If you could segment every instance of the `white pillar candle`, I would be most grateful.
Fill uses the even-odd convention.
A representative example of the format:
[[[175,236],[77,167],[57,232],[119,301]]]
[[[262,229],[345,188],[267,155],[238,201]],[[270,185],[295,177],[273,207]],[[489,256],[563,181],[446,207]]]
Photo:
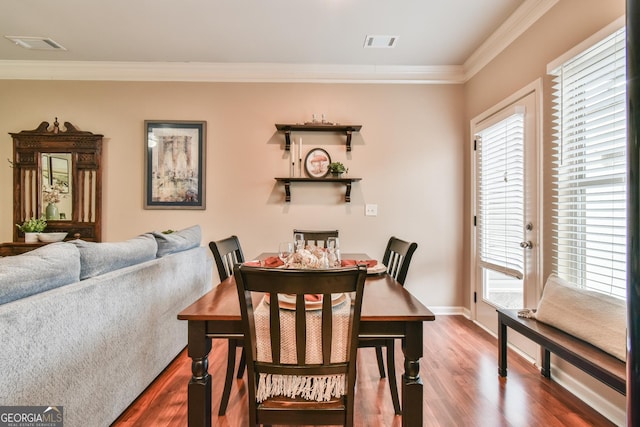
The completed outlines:
[[[300,137],[299,140],[299,147],[298,151],[299,157],[299,176],[302,177],[302,137]]]

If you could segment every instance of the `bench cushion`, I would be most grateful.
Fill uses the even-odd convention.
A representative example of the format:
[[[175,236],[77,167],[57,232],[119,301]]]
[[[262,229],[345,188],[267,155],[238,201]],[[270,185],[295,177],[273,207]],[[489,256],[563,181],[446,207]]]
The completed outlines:
[[[623,361],[626,361],[626,304],[624,300],[597,292],[579,288],[570,284],[553,274],[547,280],[535,316],[536,320],[558,328],[597,347]]]

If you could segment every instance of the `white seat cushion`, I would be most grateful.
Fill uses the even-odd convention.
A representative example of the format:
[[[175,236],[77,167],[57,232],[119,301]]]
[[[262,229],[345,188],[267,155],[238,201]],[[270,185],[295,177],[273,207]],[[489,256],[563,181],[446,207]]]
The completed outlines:
[[[597,292],[579,288],[570,284],[553,274],[547,280],[535,316],[536,320],[558,328],[597,347],[621,360],[626,361],[626,302],[621,299]]]

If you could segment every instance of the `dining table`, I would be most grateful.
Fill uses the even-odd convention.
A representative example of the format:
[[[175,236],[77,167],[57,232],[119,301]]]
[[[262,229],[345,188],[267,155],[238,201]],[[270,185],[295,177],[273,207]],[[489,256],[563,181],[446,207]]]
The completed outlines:
[[[423,383],[419,373],[419,361],[423,354],[423,321],[435,321],[435,315],[395,279],[385,272],[367,275],[361,311],[360,338],[373,337],[395,339],[401,339],[404,358],[404,372],[402,376],[402,426],[423,426]],[[243,332],[239,301],[234,277],[230,276],[179,313],[177,318],[188,322],[188,355],[192,361],[192,376],[188,385],[188,423],[189,427],[211,426],[212,414],[211,376],[208,372],[208,357],[212,344],[212,339],[221,338],[243,338]],[[366,260],[370,259],[366,254],[356,253],[344,253],[341,259]],[[264,253],[255,258],[259,260],[278,255],[273,253]]]

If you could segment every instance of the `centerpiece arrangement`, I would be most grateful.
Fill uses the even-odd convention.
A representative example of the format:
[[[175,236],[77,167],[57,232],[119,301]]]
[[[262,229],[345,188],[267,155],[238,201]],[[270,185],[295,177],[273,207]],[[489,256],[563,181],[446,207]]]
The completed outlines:
[[[296,250],[285,257],[281,257],[285,268],[302,269],[323,269],[340,267],[340,257],[339,250],[335,247],[335,243],[331,244],[328,248],[314,245],[304,245],[303,240],[296,243]]]
[[[286,268],[303,269],[325,269],[330,267],[328,255],[325,249],[315,246],[308,246],[294,252],[285,262]]]

